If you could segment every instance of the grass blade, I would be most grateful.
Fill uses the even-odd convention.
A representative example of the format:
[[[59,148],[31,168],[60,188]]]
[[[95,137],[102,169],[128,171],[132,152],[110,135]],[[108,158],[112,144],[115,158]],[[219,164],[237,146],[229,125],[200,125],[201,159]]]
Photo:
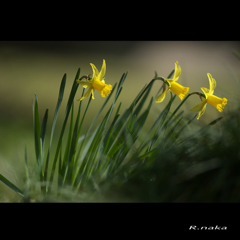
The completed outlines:
[[[54,115],[51,131],[49,147],[46,162],[44,174],[44,181],[48,180],[47,179],[47,174],[48,166],[50,155],[51,150],[52,142],[53,137],[56,123],[58,114],[62,101],[64,93],[66,81],[66,74],[64,74],[64,75],[61,82],[59,93],[58,99]]]
[[[80,72],[80,68],[79,68],[75,78],[73,82],[72,88],[70,94],[67,105],[66,109],[65,114],[64,120],[60,135],[57,147],[53,164],[51,171],[50,180],[50,184],[49,182],[50,186],[52,182],[54,177],[56,166],[58,158],[60,148],[62,140],[65,130],[65,129],[67,122],[68,118],[72,105],[75,95],[79,85],[76,81],[78,78],[79,80]]]
[[[42,141],[42,151],[44,148],[44,142],[45,138],[46,130],[48,115],[48,109],[46,109],[45,113],[41,127],[41,132],[40,137]]]
[[[76,187],[77,185],[81,184],[81,181],[87,176],[83,177],[85,172],[89,176],[92,172],[95,167],[95,170],[97,165],[98,167],[99,162],[94,163],[94,158],[95,160],[97,155],[98,155],[102,156],[103,152],[103,148],[102,144],[104,140],[105,133],[106,127],[113,110],[115,106],[116,101],[120,94],[122,89],[122,85],[126,79],[127,73],[124,73],[121,78],[119,82],[115,96],[115,97],[111,106],[100,124],[91,136],[91,137],[85,147],[83,152],[81,154],[81,159],[78,160],[78,162],[82,162],[80,166],[76,167],[77,171],[76,171],[74,180],[72,184]],[[91,128],[100,114],[113,93],[115,88],[116,88],[116,84],[115,84],[111,92],[108,96],[102,107],[92,122],[87,132],[79,150],[77,156],[77,160],[80,153],[85,142],[84,140],[87,138]],[[90,153],[91,154],[86,155],[89,151]]]
[[[216,119],[211,122],[207,125],[203,127],[199,130],[193,134],[191,134],[191,135],[180,140],[179,141],[177,144],[180,144],[191,141],[193,139],[197,136],[201,137],[208,132],[210,127],[215,124],[223,118],[224,117],[220,117]],[[197,114],[193,117],[195,118]]]
[[[66,145],[65,153],[63,161],[63,165],[64,175],[66,175],[67,174],[69,170],[70,150],[71,146],[73,143],[72,144],[73,128],[73,124],[74,108],[74,102],[72,105],[72,112],[70,121],[70,125],[69,130],[68,137]],[[67,180],[69,184],[69,179],[67,179]]]
[[[23,196],[23,192],[11,182],[2,175],[0,173],[0,181],[1,181],[13,190],[22,196]]]
[[[27,146],[25,146],[25,166],[26,176],[27,184],[29,181],[29,171],[28,166],[27,153]]]
[[[38,103],[37,95],[35,93],[35,108],[33,105],[33,112],[34,120],[33,118],[34,124],[34,130],[35,146],[35,151],[37,163],[39,164],[41,151],[41,143],[40,139],[41,131],[40,120],[39,116]]]

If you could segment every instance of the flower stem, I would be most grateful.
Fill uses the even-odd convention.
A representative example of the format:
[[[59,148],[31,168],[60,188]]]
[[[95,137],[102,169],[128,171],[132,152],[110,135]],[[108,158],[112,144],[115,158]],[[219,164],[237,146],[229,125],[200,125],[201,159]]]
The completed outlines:
[[[195,94],[199,95],[200,97],[204,97],[205,99],[205,95],[200,92],[191,92],[193,93],[189,93],[181,102],[172,114],[168,120],[168,123],[176,113],[187,99],[192,95]]]
[[[163,81],[164,85],[164,87],[165,89],[165,85],[166,83],[169,87],[169,84],[164,77],[155,77],[157,78],[152,79],[152,81],[159,80]]]

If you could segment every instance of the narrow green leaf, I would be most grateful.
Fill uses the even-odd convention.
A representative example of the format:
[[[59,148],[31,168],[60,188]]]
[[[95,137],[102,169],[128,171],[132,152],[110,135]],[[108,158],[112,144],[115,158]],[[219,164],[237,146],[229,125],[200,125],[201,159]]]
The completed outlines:
[[[67,177],[66,177],[69,184],[72,183],[74,175],[74,169],[76,169],[74,165],[75,164],[74,159],[78,143],[82,126],[87,110],[91,101],[91,98],[89,98],[89,101],[85,111],[84,115],[80,124],[80,127],[79,124],[80,114],[81,110],[82,102],[81,100],[79,104],[78,112],[72,136],[70,151],[68,157],[67,164],[68,162],[68,168]],[[83,97],[84,93],[85,89],[83,89],[82,94]]]
[[[167,79],[171,78],[175,70],[174,68],[168,76]]]
[[[90,104],[92,99],[91,97],[90,97],[87,105],[84,112],[80,125],[78,131],[78,136],[80,136],[80,134],[82,126],[84,120]],[[78,151],[76,159],[79,159],[80,154],[85,142],[85,140],[88,134],[89,130],[90,129],[88,129],[87,133],[86,133],[84,138],[82,142],[81,143],[80,147]],[[88,127],[90,128],[92,126]],[[77,165],[77,160],[76,163]],[[77,168],[76,166],[75,169]],[[79,139],[78,140],[79,142]]]
[[[137,135],[144,125],[146,121],[150,111],[153,101],[153,97],[152,97],[147,108],[139,117],[134,124],[133,131],[134,129],[134,134]]]
[[[184,103],[192,94],[188,94],[181,102],[171,115],[166,122],[164,126],[166,128],[168,124],[174,116],[176,113]]]
[[[23,192],[16,186],[2,175],[0,173],[0,181],[1,181],[13,190],[22,196],[23,196]]]
[[[173,119],[172,117],[171,119],[168,123],[167,125],[168,127],[166,128],[169,128],[172,124],[178,120],[180,116],[184,113],[183,109],[180,113],[173,115]]]
[[[79,185],[82,180],[83,176],[84,178],[86,168],[88,163],[89,157],[90,152],[91,154],[91,149],[93,145],[93,140],[94,142],[95,137],[99,131],[99,129],[100,125],[99,124],[91,135],[87,142],[84,146],[84,148],[82,152],[81,153],[81,157],[78,162],[79,162],[79,166],[76,166],[76,170],[75,177],[73,182],[73,186],[76,187]],[[86,138],[86,135],[84,139],[83,142]]]
[[[207,125],[203,127],[199,130],[193,134],[185,138],[180,140],[178,143],[179,144],[180,144],[191,141],[191,139],[196,138],[196,136],[200,136],[199,137],[204,135],[204,134],[208,132],[210,127],[215,124],[223,118],[224,117],[220,117],[211,122]],[[196,118],[196,115],[195,116]]]
[[[149,142],[151,142],[150,147],[151,149],[152,144],[156,141],[157,137],[159,134],[163,124],[169,112],[171,106],[176,97],[176,94],[172,99],[172,96],[165,108],[163,109],[161,113],[155,121],[151,128],[138,148],[138,152],[139,150],[141,152]],[[148,138],[154,129],[155,129],[155,132],[151,138],[149,140]]]
[[[82,158],[83,159],[85,155],[84,153],[86,149],[89,149],[85,147],[84,151],[82,154],[81,152],[85,142],[85,140],[88,136],[93,125],[104,108],[109,100],[114,91],[116,87],[116,85],[115,83],[111,92],[108,96],[101,108],[94,119],[93,120],[89,128],[88,129],[84,139],[81,143],[81,145],[78,151],[76,159],[78,160],[75,165],[75,169],[77,169],[76,164],[80,161],[82,166],[83,163]],[[116,100],[119,95],[119,91],[120,91],[121,86],[119,83],[117,90],[114,100],[114,101],[112,105],[105,116],[103,121],[105,121],[105,127],[106,126],[107,121],[108,121],[114,107],[115,103]],[[74,179],[78,179],[80,175],[80,171],[82,171],[82,169],[80,166],[79,169],[74,175],[79,176]],[[82,120],[83,121],[84,118],[90,102],[90,98]],[[122,84],[125,79],[124,75],[123,75],[120,81]],[[91,134],[91,138],[89,139],[93,139],[93,137],[97,133],[95,130],[95,134]],[[80,158],[79,160],[80,153],[81,153],[81,160]],[[76,182],[72,184],[76,185]],[[81,123],[80,126],[82,125],[82,121]],[[107,115],[107,119],[106,121],[106,117]],[[99,126],[100,127],[101,123]],[[104,130],[105,128],[104,126]],[[74,178],[74,176],[72,177]]]
[[[193,118],[188,121],[176,134],[176,139],[177,139],[187,126],[197,117],[198,113],[196,114],[195,114]]]
[[[25,146],[25,167],[26,173],[27,183],[29,180],[29,171],[28,166],[27,153],[27,146]]]
[[[143,87],[130,106],[122,115],[118,120],[114,126],[115,129],[114,130],[112,135],[115,137],[115,140],[113,140],[111,145],[109,145],[108,149],[105,148],[106,155],[108,151],[110,151],[114,144],[117,144],[116,141],[117,136],[119,136],[120,132],[123,128],[126,125],[124,124],[132,112],[133,108],[135,107],[138,102],[139,102],[139,104],[138,105],[133,114],[133,116],[136,115],[138,115],[144,104],[149,94],[154,82],[154,80],[152,80],[149,84]],[[139,101],[141,98],[143,99],[140,102]],[[169,75],[170,76],[172,73]]]
[[[64,175],[68,173],[66,172],[69,171],[70,150],[72,142],[73,130],[73,124],[74,108],[74,102],[72,105],[72,112],[70,121],[70,125],[69,130],[68,137],[66,145],[65,153],[63,161],[63,167]],[[69,183],[69,179],[67,179],[68,182],[66,183]]]
[[[62,101],[64,93],[66,81],[66,75],[65,73],[62,79],[59,91],[58,99],[54,115],[51,131],[49,147],[46,162],[44,174],[44,181],[47,181],[47,177],[48,165],[51,151],[52,141],[54,133],[56,123],[58,114]]]
[[[112,95],[116,87],[116,83],[113,87],[112,91],[111,92],[107,97],[107,98],[103,104],[101,108],[94,119],[93,120],[88,130],[86,135],[88,135],[88,134],[90,131],[93,125],[104,108]]]
[[[150,151],[152,147],[159,137],[163,131],[161,130],[165,129],[165,126],[164,121],[165,121],[170,110],[172,104],[176,97],[176,96],[175,94],[173,98],[172,96],[172,92],[171,95],[171,99],[170,99],[168,104],[161,115],[161,120],[155,132],[154,137],[153,137],[149,147],[148,150],[149,151]]]
[[[138,115],[142,108],[150,92],[153,85],[153,82],[151,82],[148,86],[147,88],[146,86],[146,91],[138,105],[134,112],[134,115]]]
[[[75,132],[77,133],[75,147],[74,151],[76,152],[76,150],[79,140],[82,126],[87,110],[86,110],[79,126],[80,115],[81,111],[82,101],[80,101],[79,105],[78,112],[74,128],[74,134]],[[85,89],[83,89],[82,93],[82,97],[84,95]],[[88,107],[90,103],[89,103],[87,107],[88,109]],[[90,97],[89,101],[91,99]]]
[[[75,95],[79,85],[76,81],[78,78],[79,80],[80,72],[80,68],[79,68],[75,78],[73,82],[72,88],[70,93],[66,109],[65,114],[64,120],[60,135],[57,147],[53,164],[51,171],[50,180],[50,186],[52,182],[54,177],[56,166],[58,158],[60,148],[62,139],[64,134],[64,133],[68,118],[71,108]]]
[[[215,124],[223,118],[224,117],[220,117],[216,119],[208,124],[210,126],[211,126]]]
[[[156,148],[152,149],[152,150],[145,153],[140,156],[139,155],[139,159],[144,159],[151,156],[151,155],[156,153]]]
[[[64,177],[63,166],[62,149],[62,143],[61,141],[60,150],[59,158],[58,173],[58,188],[60,188],[60,185],[61,187],[64,181]]]
[[[41,127],[41,133],[40,137],[42,140],[42,151],[44,148],[44,142],[45,138],[46,130],[48,115],[48,109],[46,109],[45,113]]]
[[[140,116],[140,117],[135,120],[132,121],[131,126],[129,129],[130,131],[129,133],[125,131],[123,131],[121,136],[117,139],[119,140],[115,142],[117,143],[111,148],[113,149],[109,152],[109,156],[112,157],[117,151],[121,149],[120,153],[119,153],[117,162],[119,163],[114,167],[120,166],[120,165],[123,161],[125,157],[132,147],[138,137],[138,135],[144,124],[147,118],[151,107],[153,102],[153,97],[152,97],[147,108]],[[146,95],[148,94],[147,92]]]
[[[56,123],[58,114],[62,101],[64,93],[66,81],[66,75],[65,73],[62,79],[59,91],[58,99],[54,115],[51,131],[50,142],[50,147],[51,149],[52,140],[53,136]]]
[[[112,147],[116,144],[117,140],[121,134],[122,129],[123,130],[127,123],[127,120],[133,109],[129,108],[128,109],[123,112],[123,113],[116,122],[113,127],[112,137],[109,143],[108,148],[105,149],[105,154],[108,155],[111,150]]]
[[[40,157],[41,151],[41,147],[40,138],[41,130],[39,114],[38,105],[38,101],[36,93],[35,95],[35,99],[34,116],[34,129],[35,145],[35,151],[37,163],[39,164]]]
[[[116,98],[117,98],[117,93],[116,93],[114,101],[105,116],[101,122],[98,126],[96,130],[92,135],[84,149],[83,153],[81,155],[81,165],[78,171],[77,176],[74,183],[72,183],[76,186],[77,185],[84,180],[89,179],[94,170],[96,170],[99,164],[103,151],[104,147],[103,145],[103,141],[105,134],[106,127],[114,107]]]
[[[109,140],[107,141],[112,143],[108,145],[108,148],[105,148],[104,152],[108,155],[108,152],[112,150],[111,149],[115,144],[119,145],[116,142],[119,137],[120,136],[122,131],[127,124],[128,123],[127,120],[132,113],[133,115],[133,110],[136,105],[143,95],[148,89],[148,88],[152,86],[153,82],[152,80],[148,85],[143,87],[142,89],[133,101],[129,108],[123,112],[123,113],[119,118],[117,122],[115,123],[113,127],[114,127],[112,135],[113,137],[112,141]],[[138,113],[140,111],[143,104],[137,109],[136,113]],[[148,92],[147,93],[148,95]]]
[[[106,134],[104,141],[104,148],[103,152],[106,152],[106,149],[108,149],[108,146],[110,141],[112,137],[112,133],[114,128],[114,126],[117,120],[120,115],[120,114],[116,114],[109,128],[107,133]],[[118,111],[116,112],[118,113]]]
[[[171,135],[172,136],[180,122],[181,122],[182,118],[179,118],[175,125],[171,128],[165,138],[164,145],[165,147],[170,140]],[[171,138],[172,142],[176,142],[172,139]]]

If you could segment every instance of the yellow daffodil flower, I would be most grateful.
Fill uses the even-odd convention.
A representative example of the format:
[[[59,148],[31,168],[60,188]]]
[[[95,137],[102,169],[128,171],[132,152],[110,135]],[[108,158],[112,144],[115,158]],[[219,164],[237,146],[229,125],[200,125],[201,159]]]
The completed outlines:
[[[78,101],[80,101],[84,99],[90,95],[91,92],[92,94],[92,99],[94,99],[94,89],[98,90],[101,94],[102,97],[109,95],[112,89],[112,85],[108,84],[105,84],[104,76],[106,71],[106,64],[104,59],[103,62],[102,67],[100,73],[98,70],[95,66],[94,64],[90,63],[91,66],[93,71],[93,76],[91,80],[83,81],[85,80],[77,80],[78,83],[84,88],[89,88],[82,98],[78,99]]]
[[[201,89],[205,95],[206,99],[205,99],[199,104],[190,110],[193,111],[199,111],[197,120],[198,119],[204,114],[206,108],[206,104],[208,103],[217,108],[219,112],[222,112],[224,108],[224,107],[227,103],[227,99],[225,98],[220,98],[214,95],[213,94],[216,87],[216,83],[215,78],[214,80],[209,72],[207,75],[209,79],[210,89],[205,88],[201,88]]]
[[[176,60],[175,65],[175,70],[174,74],[173,79],[165,79],[165,80],[168,84],[169,85],[167,89],[163,91],[163,93],[156,97],[156,103],[162,102],[165,98],[167,92],[170,90],[177,95],[178,95],[181,100],[183,100],[183,99],[187,93],[188,93],[189,89],[188,87],[185,87],[181,85],[176,82],[178,79],[181,73],[181,69],[180,66],[177,66],[178,62]]]

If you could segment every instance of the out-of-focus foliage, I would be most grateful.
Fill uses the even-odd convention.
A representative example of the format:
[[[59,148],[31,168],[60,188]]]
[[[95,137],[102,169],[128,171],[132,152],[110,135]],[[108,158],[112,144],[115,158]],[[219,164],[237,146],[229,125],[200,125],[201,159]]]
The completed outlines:
[[[127,201],[162,202],[240,202],[240,151],[239,147],[240,143],[240,116],[239,111],[235,111],[226,116],[217,124],[216,129],[212,128],[207,128],[202,131],[202,138],[198,135],[194,135],[180,145],[174,145],[166,151],[160,148],[155,152],[155,160],[149,165],[147,161],[143,165],[139,165],[133,174],[127,179],[123,175],[116,177],[115,184],[108,189],[108,196],[116,196]]]

